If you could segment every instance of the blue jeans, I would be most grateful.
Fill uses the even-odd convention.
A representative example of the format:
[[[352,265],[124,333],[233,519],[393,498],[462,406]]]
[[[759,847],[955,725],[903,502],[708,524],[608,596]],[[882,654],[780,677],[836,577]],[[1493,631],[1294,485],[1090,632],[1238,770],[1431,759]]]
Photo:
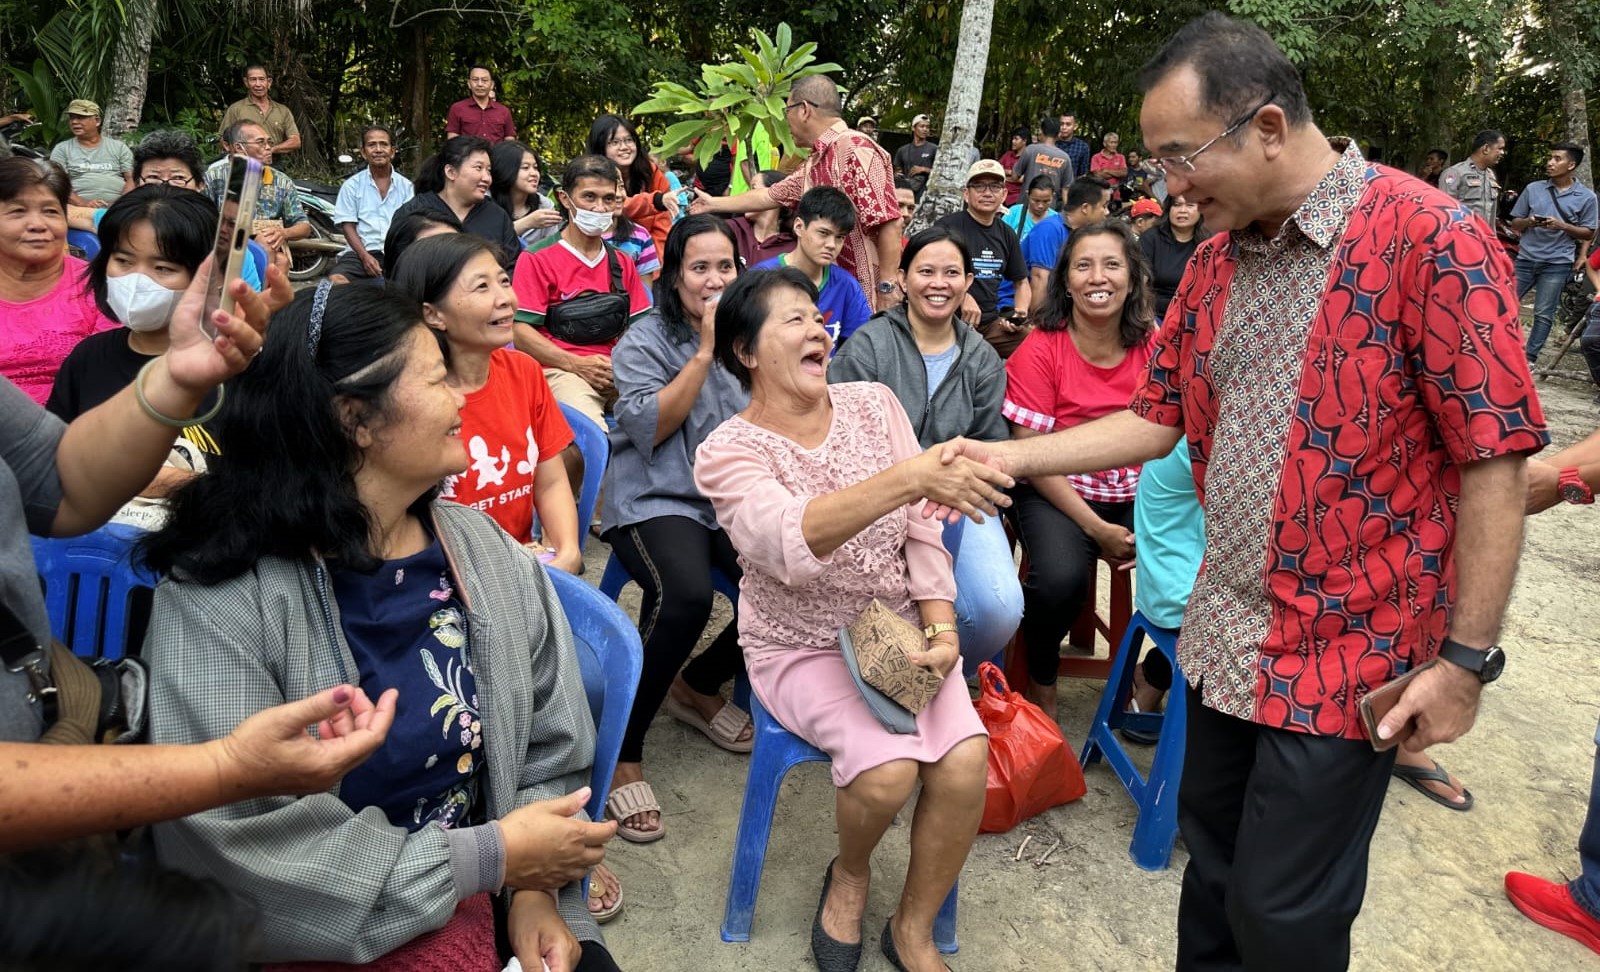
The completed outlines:
[[[954,604],[963,659],[964,674],[971,676],[982,662],[990,660],[1010,641],[1020,622],[1023,609],[1023,598],[1015,562],[1000,518],[993,515],[980,524],[969,521],[964,525],[959,553],[954,565],[957,594]]]
[[[1530,362],[1536,360],[1549,335],[1560,301],[1562,290],[1572,274],[1572,263],[1533,262],[1519,258],[1515,265],[1517,292],[1519,301],[1531,290],[1535,290],[1534,322],[1526,342],[1526,353]]]
[[[1580,340],[1580,346],[1595,385],[1600,387],[1600,299],[1590,306],[1585,329]]]
[[[1581,868],[1581,876],[1569,883],[1569,889],[1576,903],[1591,916],[1600,921],[1600,751],[1597,751],[1587,818],[1579,836],[1579,849]],[[1596,745],[1600,748],[1600,730],[1596,731]]]

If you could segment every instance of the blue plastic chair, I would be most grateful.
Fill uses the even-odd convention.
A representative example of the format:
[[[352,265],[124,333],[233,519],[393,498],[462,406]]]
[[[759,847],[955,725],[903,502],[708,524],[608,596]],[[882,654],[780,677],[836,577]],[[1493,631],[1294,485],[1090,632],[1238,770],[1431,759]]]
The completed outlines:
[[[67,233],[67,245],[77,247],[83,251],[85,261],[93,261],[100,250],[100,245],[97,234],[92,232],[74,229],[69,229]]]
[[[574,637],[588,701],[597,732],[594,762],[591,774],[591,798],[586,808],[592,820],[603,820],[604,807],[642,669],[642,647],[637,630],[625,613],[615,604],[579,578],[556,569],[547,569]]]
[[[830,762],[828,756],[782,727],[761,705],[758,698],[751,696],[750,709],[754,724],[755,742],[737,831],[732,869],[721,931],[722,941],[733,943],[748,942],[775,809],[782,781],[791,768],[803,762]],[[934,922],[934,941],[941,954],[957,953],[956,914],[959,882],[944,900]]]
[[[32,537],[37,572],[44,584],[45,601],[53,636],[82,658],[122,659],[133,636],[129,612],[135,590],[153,588],[159,579],[155,574],[131,562],[132,546],[144,532],[129,526],[112,525],[79,537],[61,539]]]
[[[269,259],[265,248],[254,240],[246,240],[247,254],[254,264],[258,277],[262,282],[262,290],[266,289],[266,276]]]
[[[579,542],[581,551],[588,536],[610,452],[609,442],[606,432],[580,411],[565,403],[558,403],[575,436],[575,441],[584,460],[584,472],[580,495],[577,499],[579,523]]]
[[[1139,811],[1128,853],[1137,866],[1148,871],[1168,868],[1178,829],[1177,806],[1185,748],[1186,702],[1183,676],[1177,661],[1177,631],[1154,626],[1141,612],[1133,613],[1103,693],[1079,761],[1086,770],[1101,757],[1114,770]],[[1132,689],[1134,671],[1145,635],[1172,665],[1173,679],[1165,713],[1129,713],[1125,711]],[[1160,733],[1151,770],[1147,778],[1139,773],[1113,730],[1121,727]]]

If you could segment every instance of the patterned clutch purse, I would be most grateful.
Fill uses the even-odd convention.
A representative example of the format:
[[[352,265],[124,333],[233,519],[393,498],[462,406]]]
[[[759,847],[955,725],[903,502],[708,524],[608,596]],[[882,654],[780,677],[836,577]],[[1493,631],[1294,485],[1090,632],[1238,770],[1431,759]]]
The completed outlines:
[[[913,664],[908,657],[910,652],[924,650],[925,642],[922,631],[874,599],[854,622],[841,631],[841,648],[848,642],[860,680],[914,716],[922,711],[939,691],[944,679],[936,672]]]

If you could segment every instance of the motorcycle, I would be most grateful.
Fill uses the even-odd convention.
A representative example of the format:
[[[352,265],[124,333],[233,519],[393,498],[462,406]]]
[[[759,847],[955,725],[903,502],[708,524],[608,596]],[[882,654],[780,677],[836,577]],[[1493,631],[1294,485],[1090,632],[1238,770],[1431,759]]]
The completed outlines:
[[[12,140],[20,133],[37,124],[18,120],[0,128],[0,144],[9,146],[10,154],[19,157],[43,160],[48,158],[47,150],[43,152],[31,146],[19,143]]]
[[[295,178],[297,197],[312,228],[311,236],[288,242],[292,264],[288,274],[290,281],[307,281],[319,279],[329,272],[338,256],[346,247],[343,234],[334,221],[334,211],[339,187],[309,179]]]

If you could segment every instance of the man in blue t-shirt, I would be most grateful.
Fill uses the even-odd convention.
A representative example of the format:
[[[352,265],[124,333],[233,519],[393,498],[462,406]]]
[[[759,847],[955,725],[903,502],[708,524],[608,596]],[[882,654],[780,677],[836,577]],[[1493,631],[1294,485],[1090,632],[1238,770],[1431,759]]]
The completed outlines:
[[[803,272],[819,290],[818,307],[823,314],[824,324],[833,336],[835,350],[872,315],[872,309],[855,275],[834,271],[834,264],[847,237],[856,228],[857,216],[853,203],[843,191],[831,186],[817,186],[806,192],[799,202],[794,225],[795,249],[757,264],[753,269],[773,269],[783,266],[790,266]]]
[[[1536,361],[1551,329],[1563,288],[1574,272],[1581,272],[1578,244],[1593,241],[1600,215],[1595,193],[1577,181],[1573,174],[1584,158],[1584,148],[1571,142],[1555,145],[1546,164],[1548,179],[1528,184],[1513,208],[1511,226],[1522,235],[1515,266],[1519,299],[1530,290],[1535,290],[1534,322],[1527,339],[1526,352],[1530,362]]]
[[[1035,224],[1023,246],[1024,258],[1029,268],[1031,288],[1036,300],[1043,301],[1051,274],[1073,230],[1088,224],[1106,219],[1109,214],[1110,187],[1098,178],[1086,177],[1075,181],[1068,187],[1066,207],[1063,214],[1049,216]]]

